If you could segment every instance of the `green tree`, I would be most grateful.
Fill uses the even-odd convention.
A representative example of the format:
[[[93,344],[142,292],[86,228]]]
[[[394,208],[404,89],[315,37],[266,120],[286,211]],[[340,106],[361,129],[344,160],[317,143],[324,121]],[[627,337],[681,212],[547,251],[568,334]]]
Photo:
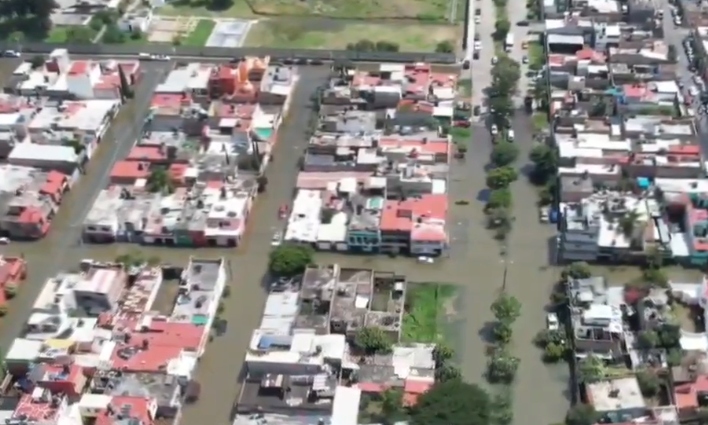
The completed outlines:
[[[304,272],[305,268],[313,262],[313,256],[314,252],[312,248],[308,246],[286,243],[280,245],[269,254],[269,271],[276,276],[289,277],[293,277]]]
[[[411,408],[410,415],[410,425],[489,425],[491,417],[491,402],[488,393],[480,387],[474,384],[470,384],[457,379],[453,379],[441,383],[437,383],[428,391],[420,396],[416,405]]]
[[[70,43],[83,44],[88,44],[92,43],[95,35],[91,29],[87,26],[72,26],[67,30],[66,35],[66,41]]]
[[[506,188],[513,182],[517,180],[518,174],[516,170],[512,167],[507,166],[492,169],[487,175],[486,182],[488,187],[493,190]]]
[[[667,357],[667,362],[669,366],[673,367],[681,365],[681,363],[683,359],[683,353],[681,349],[679,348],[672,348],[668,350]]]
[[[640,216],[638,212],[634,211],[631,211],[624,215],[620,218],[619,225],[625,237],[630,238],[632,237],[636,228],[637,228],[638,220]]]
[[[45,65],[45,60],[43,56],[38,55],[31,57],[30,63],[33,69],[37,69]]]
[[[571,408],[566,415],[566,425],[595,425],[601,417],[595,410],[594,406],[587,404],[577,404]]]
[[[646,370],[641,370],[636,373],[636,377],[642,394],[646,397],[652,397],[656,396],[659,392],[661,384],[661,380],[654,371]]]
[[[354,345],[366,352],[371,354],[378,353],[389,353],[392,349],[392,342],[390,338],[383,329],[376,327],[364,327],[357,332],[354,339]]]
[[[433,357],[438,368],[441,367],[454,357],[454,350],[447,344],[441,341],[437,343],[433,352]]]
[[[497,62],[492,68],[491,74],[492,76],[492,84],[490,88],[490,97],[507,97],[515,93],[521,74],[520,64],[504,54],[503,56],[499,57]]]
[[[370,40],[366,39],[362,39],[355,43],[349,43],[346,47],[347,50],[351,50],[363,52],[368,52],[375,51],[376,47],[375,43]]]
[[[544,144],[535,146],[530,153],[530,159],[534,166],[531,175],[532,182],[541,185],[546,183],[550,178],[555,177],[557,170],[557,155],[554,149]]]
[[[510,214],[509,210],[504,208],[496,208],[487,211],[487,215],[488,227],[496,231],[495,237],[500,240],[504,240],[505,238],[510,232],[512,228],[513,218]]]
[[[545,346],[543,356],[543,361],[549,363],[555,363],[563,359],[565,355],[567,348],[565,345],[552,342]]]
[[[146,187],[149,191],[154,193],[161,192],[166,192],[168,193],[172,191],[172,183],[170,179],[169,175],[166,169],[162,167],[154,167],[149,175],[147,180]]]
[[[390,388],[381,393],[381,418],[386,425],[394,423],[402,419],[403,407],[403,390],[399,388]]]
[[[502,321],[498,321],[494,323],[493,330],[493,336],[496,343],[501,345],[505,345],[510,343],[512,335],[512,330],[510,322]]]
[[[510,391],[505,391],[493,396],[491,403],[491,416],[490,425],[510,425],[513,421],[513,408]]]
[[[606,376],[606,367],[601,359],[593,355],[588,355],[587,357],[581,360],[578,364],[578,370],[581,381],[587,384],[602,381]]]
[[[107,44],[120,44],[125,43],[127,38],[127,34],[119,29],[114,23],[107,24],[101,41]]]
[[[497,40],[504,40],[506,36],[511,28],[511,24],[509,20],[505,18],[495,20],[495,29],[494,38]]]
[[[489,110],[494,124],[503,129],[509,127],[509,118],[513,115],[515,108],[513,101],[510,94],[502,94],[492,93],[488,100]]]
[[[655,331],[651,330],[643,330],[638,333],[637,340],[637,344],[639,348],[644,349],[652,349],[657,347],[660,343],[659,336]]]
[[[461,379],[461,372],[458,367],[450,364],[445,364],[441,367],[435,369],[435,378],[437,382],[445,382],[445,381],[457,379],[457,380]]]
[[[574,262],[564,269],[561,274],[563,280],[572,279],[586,279],[592,277],[592,272],[589,265],[585,262]]]
[[[400,48],[398,44],[388,41],[379,41],[375,43],[375,49],[376,51],[387,52],[398,52]]]
[[[678,325],[670,324],[664,324],[656,330],[660,341],[660,346],[668,350],[680,347],[681,330]]]
[[[565,345],[566,340],[565,333],[561,330],[555,330],[543,329],[538,332],[534,338],[534,344],[541,348],[545,347],[550,344]]]
[[[446,41],[439,42],[436,46],[435,52],[439,53],[453,53],[455,47],[453,42],[448,40],[444,40]]]
[[[510,208],[512,205],[512,198],[510,190],[506,188],[499,189],[490,191],[486,206],[486,210],[488,211],[499,208]]]
[[[223,10],[227,10],[232,7],[233,3],[233,0],[208,0],[208,4],[212,10],[223,11]]]
[[[517,159],[519,152],[518,146],[516,144],[509,142],[500,142],[495,145],[492,151],[491,157],[491,161],[493,165],[497,167],[501,167],[506,166],[511,164]]]
[[[510,384],[514,379],[520,362],[519,358],[512,355],[505,349],[497,349],[488,360],[487,369],[487,379],[492,383],[499,383]]]
[[[521,304],[516,297],[503,292],[491,305],[491,310],[497,321],[508,323],[512,323],[520,316],[521,308]]]
[[[141,266],[146,263],[145,259],[137,250],[132,250],[128,252],[120,255],[115,258],[114,262],[124,265],[126,267],[137,267]]]
[[[667,275],[663,269],[653,268],[649,268],[644,270],[643,271],[642,276],[645,282],[651,285],[664,288],[668,288],[669,279]]]
[[[72,140],[67,140],[63,142],[64,147],[65,146],[72,147],[77,155],[84,151],[85,149],[85,145],[78,140],[76,139],[70,139]]]

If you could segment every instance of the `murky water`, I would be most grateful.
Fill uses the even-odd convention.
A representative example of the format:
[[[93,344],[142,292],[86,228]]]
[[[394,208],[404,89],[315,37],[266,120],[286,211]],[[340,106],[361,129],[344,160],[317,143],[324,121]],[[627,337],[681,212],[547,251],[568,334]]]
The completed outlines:
[[[295,91],[291,111],[280,131],[274,162],[267,171],[269,182],[268,192],[258,197],[252,213],[245,245],[235,250],[138,247],[133,245],[83,245],[79,243],[80,221],[98,189],[105,184],[105,176],[113,161],[126,153],[140,128],[152,87],[167,69],[155,64],[144,79],[137,98],[122,111],[82,181],[69,196],[56,218],[50,235],[42,241],[31,243],[15,243],[3,249],[9,254],[24,254],[30,264],[29,278],[0,324],[0,346],[6,347],[19,332],[32,302],[46,279],[61,270],[74,268],[82,258],[109,260],[124,252],[139,249],[147,256],[157,255],[170,264],[185,264],[190,256],[223,257],[229,259],[231,297],[225,300],[228,328],[225,334],[214,339],[199,364],[196,377],[202,384],[202,396],[198,403],[185,409],[183,424],[201,425],[207,417],[211,423],[224,423],[228,421],[239,390],[239,376],[245,349],[253,329],[258,325],[265,297],[262,283],[273,230],[282,224],[277,217],[278,205],[291,200],[298,159],[307,142],[304,131],[310,118],[309,97],[327,76],[327,69],[308,68]],[[492,318],[489,307],[501,288],[504,269],[499,246],[484,228],[483,203],[475,201],[483,195],[485,167],[491,147],[486,130],[474,127],[474,143],[466,160],[452,164],[450,179],[450,231],[453,248],[449,257],[434,264],[419,264],[408,258],[370,257],[324,254],[318,255],[318,263],[336,262],[344,266],[362,266],[406,274],[410,281],[432,281],[453,283],[460,287],[450,328],[465,376],[472,381],[481,382],[485,364],[484,343],[478,334]],[[547,424],[560,420],[568,404],[563,395],[567,381],[567,374],[562,366],[550,368],[541,365],[538,352],[530,343],[532,336],[545,325],[543,310],[552,281],[557,277],[557,270],[547,267],[547,241],[555,233],[551,227],[539,224],[531,207],[535,202],[534,190],[521,181],[514,185],[517,221],[509,244],[508,283],[507,289],[521,300],[524,306],[523,316],[516,324],[514,350],[522,359],[515,400],[517,418],[523,417],[528,423]],[[524,160],[530,147],[530,140],[523,140],[529,125],[522,116],[515,124]],[[462,199],[470,201],[469,205],[459,206],[453,203]]]

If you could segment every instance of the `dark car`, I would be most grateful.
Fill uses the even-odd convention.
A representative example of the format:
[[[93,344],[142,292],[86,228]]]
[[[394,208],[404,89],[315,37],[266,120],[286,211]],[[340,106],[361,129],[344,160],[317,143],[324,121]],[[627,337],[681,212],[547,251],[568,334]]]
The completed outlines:
[[[475,33],[474,40],[476,41],[480,41],[480,37],[479,33]]]
[[[462,65],[462,67],[465,71],[466,70],[470,68],[470,64],[469,61],[465,60]]]
[[[323,65],[324,63],[324,61],[320,59],[312,59],[311,61],[310,59],[310,64],[313,65]]]
[[[517,22],[517,26],[524,27],[528,27],[529,25],[529,21],[525,20],[522,20]]]
[[[476,8],[475,11],[475,16],[481,16],[481,8]]]
[[[479,105],[475,105],[473,109],[473,115],[475,116],[479,116],[481,113],[481,106]]]
[[[295,60],[295,63],[299,65],[307,65],[309,62],[309,60],[304,58],[300,58]]]
[[[295,63],[295,60],[291,58],[286,58],[281,62],[286,65],[291,65]]]

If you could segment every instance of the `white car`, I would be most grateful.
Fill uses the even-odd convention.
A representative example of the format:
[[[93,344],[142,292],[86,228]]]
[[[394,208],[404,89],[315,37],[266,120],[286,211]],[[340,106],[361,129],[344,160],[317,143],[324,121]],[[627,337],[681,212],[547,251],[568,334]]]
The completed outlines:
[[[510,129],[509,129],[507,133],[507,137],[509,141],[514,141],[515,139],[515,135],[514,130]]]
[[[550,331],[556,331],[560,329],[560,326],[558,318],[556,314],[554,313],[549,313],[547,314],[546,323],[547,329]]]
[[[498,59],[495,55],[492,59],[491,63],[493,64],[491,65],[495,65],[498,61]]]
[[[691,86],[689,90],[689,94],[694,97],[698,95],[699,93],[699,89],[695,86]]]
[[[281,245],[282,241],[282,233],[280,232],[276,232],[272,237],[271,242],[271,246],[277,246]]]
[[[481,16],[475,16],[474,20],[475,24],[481,24]]]
[[[482,49],[482,45],[481,41],[474,41],[474,51],[481,51]]]
[[[681,17],[676,16],[674,19],[674,23],[677,27],[678,26],[682,25],[682,21]]]
[[[3,56],[6,57],[17,58],[21,56],[21,53],[13,50],[7,50],[3,52]]]
[[[496,124],[492,124],[491,129],[491,134],[493,135],[497,135],[498,133],[498,128]]]
[[[151,55],[151,59],[153,60],[162,61],[169,61],[171,58],[169,56],[165,55]]]

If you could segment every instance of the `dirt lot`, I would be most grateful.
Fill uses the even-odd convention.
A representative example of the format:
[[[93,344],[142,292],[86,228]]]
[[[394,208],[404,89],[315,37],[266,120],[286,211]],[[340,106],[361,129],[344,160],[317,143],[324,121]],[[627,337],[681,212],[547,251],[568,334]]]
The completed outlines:
[[[450,41],[454,43],[461,37],[462,30],[460,26],[425,24],[405,24],[394,21],[386,23],[364,23],[353,21],[342,21],[323,19],[305,19],[299,20],[287,19],[265,19],[260,21],[252,27],[244,46],[253,47],[299,48],[328,49],[344,49],[349,44],[365,39],[375,42],[380,41],[393,41],[399,44],[401,51],[430,52],[434,51],[437,44],[443,41]]]

